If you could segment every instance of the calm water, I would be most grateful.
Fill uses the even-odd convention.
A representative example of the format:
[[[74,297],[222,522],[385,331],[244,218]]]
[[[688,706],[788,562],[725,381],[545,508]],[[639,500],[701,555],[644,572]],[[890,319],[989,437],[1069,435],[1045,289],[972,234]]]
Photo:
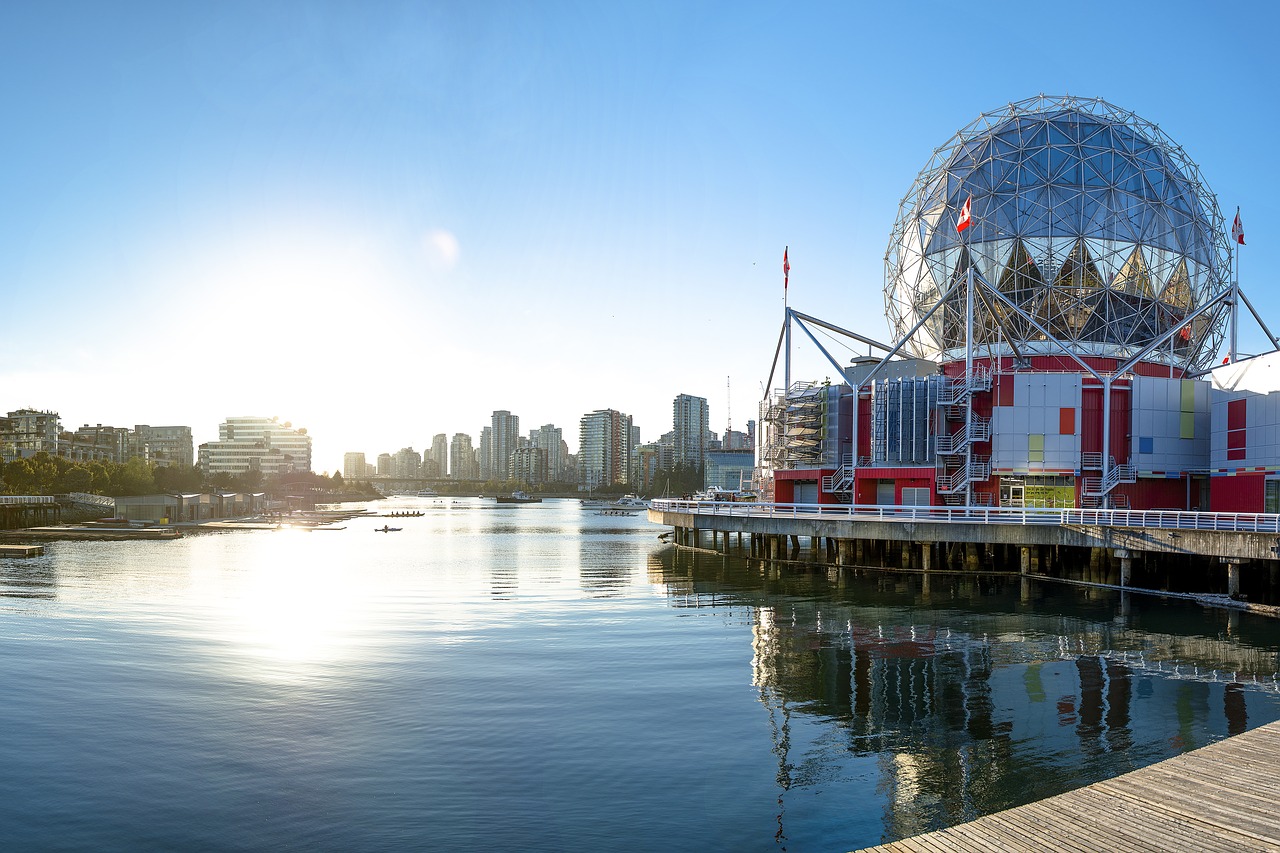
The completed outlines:
[[[847,850],[949,824],[1111,776],[1280,717],[1276,673],[1280,623],[1192,606],[1008,579],[932,577],[790,569],[781,573],[664,546],[644,518],[599,517],[569,501],[505,507],[472,499],[456,503],[395,501],[395,508],[422,507],[427,517],[390,520],[402,533],[372,533],[388,520],[358,519],[336,532],[239,532],[191,536],[173,543],[56,543],[43,558],[0,561],[0,835],[11,848],[647,850]]]

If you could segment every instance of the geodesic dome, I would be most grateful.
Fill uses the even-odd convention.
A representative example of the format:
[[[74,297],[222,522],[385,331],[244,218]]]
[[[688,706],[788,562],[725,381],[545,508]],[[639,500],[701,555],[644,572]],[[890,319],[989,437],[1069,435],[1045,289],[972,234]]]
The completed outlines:
[[[903,337],[940,299],[944,302],[908,345],[917,356],[945,360],[963,355],[966,328],[965,279],[969,266],[1044,330],[990,296],[975,305],[974,342],[983,351],[1011,352],[1003,343],[1012,338],[1023,353],[1061,352],[1055,339],[1078,353],[1128,358],[1172,328],[1179,332],[1148,359],[1188,368],[1200,368],[1214,358],[1224,335],[1226,311],[1217,307],[1188,322],[1187,315],[1229,287],[1230,251],[1216,199],[1204,184],[1196,165],[1156,126],[1102,100],[1041,95],[980,116],[936,151],[901,203],[886,256],[886,311],[896,337]],[[960,208],[971,197],[972,225],[963,232],[955,230]]]

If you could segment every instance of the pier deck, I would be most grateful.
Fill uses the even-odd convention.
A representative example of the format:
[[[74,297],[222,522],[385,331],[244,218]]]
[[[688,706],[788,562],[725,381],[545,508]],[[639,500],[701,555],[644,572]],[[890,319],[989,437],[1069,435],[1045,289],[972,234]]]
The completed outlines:
[[[1274,771],[1280,758],[1280,723],[1272,723],[1165,761],[1061,795],[977,819],[961,825],[866,849],[863,853],[941,853],[1052,850],[1095,851],[1280,851],[1280,775]]]

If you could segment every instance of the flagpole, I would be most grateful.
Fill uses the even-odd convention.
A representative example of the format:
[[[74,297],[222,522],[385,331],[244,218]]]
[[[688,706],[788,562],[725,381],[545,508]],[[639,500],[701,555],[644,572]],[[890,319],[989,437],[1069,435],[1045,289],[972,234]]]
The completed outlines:
[[[788,301],[789,266],[788,255],[789,247],[784,247],[784,323],[786,342],[786,356],[784,364],[784,401],[789,393],[791,382],[791,320]]]
[[[1239,243],[1238,233],[1240,220],[1240,211],[1238,206],[1236,217],[1233,223],[1232,235],[1233,253],[1233,277],[1231,307],[1231,334],[1229,352],[1230,361],[1234,364],[1237,360],[1239,291],[1238,249]]]

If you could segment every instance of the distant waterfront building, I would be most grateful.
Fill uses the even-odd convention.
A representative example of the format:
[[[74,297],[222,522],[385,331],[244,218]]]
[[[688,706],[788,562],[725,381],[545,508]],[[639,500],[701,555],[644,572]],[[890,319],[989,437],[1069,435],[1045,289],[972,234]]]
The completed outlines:
[[[219,440],[200,444],[199,455],[200,467],[207,474],[227,473],[235,475],[255,471],[268,474],[311,471],[312,440],[305,429],[293,429],[289,422],[280,423],[277,418],[253,417],[232,417],[219,425]]]
[[[415,479],[419,477],[421,472],[421,455],[410,447],[406,447],[398,451],[393,458],[392,466],[393,476],[402,479]]]
[[[578,456],[579,483],[589,488],[626,484],[630,481],[631,465],[631,440],[632,428],[631,417],[615,410],[607,409],[585,414],[580,420],[580,448]]]
[[[74,432],[62,432],[59,437],[56,454],[75,463],[102,462],[123,464],[136,457],[147,463],[161,467],[180,465],[190,467],[194,460],[191,428],[183,426],[155,427],[137,424],[132,431],[128,428],[85,424]]]
[[[663,447],[656,443],[640,444],[634,456],[635,463],[633,478],[633,482],[639,492],[649,492],[653,487],[664,468],[661,463]]]
[[[561,428],[556,427],[552,424],[546,424],[535,430],[531,431],[530,438],[532,445],[542,450],[546,456],[547,474],[547,479],[558,482],[562,482],[564,473],[564,443]]]
[[[701,468],[705,463],[705,455],[707,451],[709,428],[709,408],[707,399],[686,394],[680,394],[673,401],[674,464]]]
[[[61,427],[58,412],[21,409],[9,412],[6,417],[0,419],[0,456],[7,460],[31,457],[41,451],[56,455]]]
[[[393,475],[393,457],[388,453],[382,453],[378,455],[376,465],[376,475],[382,477],[389,477]]]
[[[471,436],[463,433],[456,433],[452,439],[450,450],[450,469],[452,478],[458,480],[473,480],[479,478]]]
[[[741,451],[751,449],[750,438],[748,433],[727,429],[721,442],[721,448],[725,451]]]
[[[750,488],[754,467],[754,455],[751,451],[722,451],[707,453],[703,487],[736,490],[740,488]]]
[[[361,452],[348,452],[344,454],[343,475],[345,480],[364,479],[367,465],[365,453]]]
[[[448,437],[445,433],[442,433],[434,435],[430,454],[432,460],[437,466],[436,476],[441,477],[446,477],[448,473],[449,450]]]
[[[492,426],[485,426],[482,430],[477,455],[479,479],[488,480],[493,477],[492,460]]]
[[[547,455],[542,448],[529,446],[517,449],[512,455],[511,461],[512,479],[527,485],[539,485],[548,481],[548,470]]]
[[[99,424],[94,426],[84,425],[74,433],[64,432],[60,434],[57,452],[59,456],[77,463],[104,462],[123,464],[130,459],[131,435],[130,429],[107,426]]]
[[[511,478],[510,461],[512,453],[518,448],[520,435],[519,424],[519,417],[506,410],[497,410],[492,413],[491,422],[491,443],[490,475],[492,479],[504,480]]]
[[[135,425],[131,438],[129,455],[139,457],[150,463],[163,467],[175,466],[190,467],[195,463],[193,436],[191,427],[177,425],[165,426]]]

